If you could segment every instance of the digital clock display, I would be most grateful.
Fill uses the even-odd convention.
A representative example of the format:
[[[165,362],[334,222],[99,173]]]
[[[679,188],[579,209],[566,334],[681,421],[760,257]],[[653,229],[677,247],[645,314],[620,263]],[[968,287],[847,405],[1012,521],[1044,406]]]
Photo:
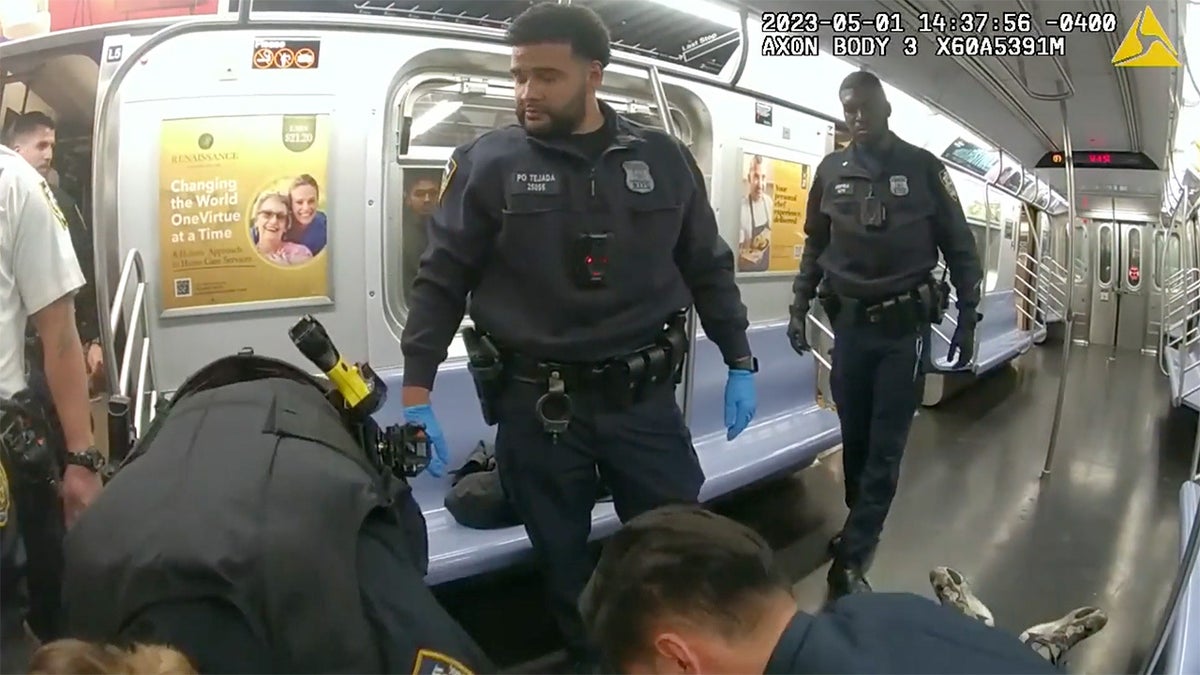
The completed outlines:
[[[1078,150],[1072,153],[1072,163],[1075,168],[1096,169],[1102,168],[1136,170],[1160,170],[1158,165],[1143,152]],[[1034,168],[1064,168],[1066,159],[1066,154],[1060,151],[1046,153],[1038,162]]]

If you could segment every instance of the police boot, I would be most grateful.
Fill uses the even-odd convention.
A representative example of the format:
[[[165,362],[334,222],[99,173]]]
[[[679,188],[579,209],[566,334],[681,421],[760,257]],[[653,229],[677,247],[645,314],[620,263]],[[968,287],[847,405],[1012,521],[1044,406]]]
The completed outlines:
[[[838,531],[829,541],[827,545],[827,554],[830,559],[836,559],[839,551],[842,539],[842,533]]]
[[[866,578],[863,570],[859,567],[845,564],[840,560],[835,558],[826,577],[829,589],[828,602],[831,603],[848,594],[868,592],[872,590]]]

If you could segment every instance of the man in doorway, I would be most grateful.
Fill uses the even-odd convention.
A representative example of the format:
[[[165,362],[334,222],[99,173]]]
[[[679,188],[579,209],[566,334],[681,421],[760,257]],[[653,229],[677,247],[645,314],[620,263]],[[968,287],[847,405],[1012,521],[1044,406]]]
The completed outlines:
[[[84,346],[85,360],[89,375],[93,379],[102,372],[103,354],[99,341],[100,337],[95,282],[92,236],[76,201],[52,180],[54,154],[56,146],[56,124],[50,116],[40,111],[31,111],[16,117],[3,135],[3,143],[22,157],[46,179],[55,200],[67,220],[72,245],[86,282],[75,296],[75,313],[77,328]]]
[[[410,292],[420,264],[420,260],[428,242],[428,229],[429,218],[437,205],[441,174],[440,170],[430,170],[430,175],[426,176],[416,172],[423,170],[409,170],[418,176],[406,185],[402,223],[402,237],[401,242],[403,253],[401,274],[402,280],[402,291],[406,299]]]

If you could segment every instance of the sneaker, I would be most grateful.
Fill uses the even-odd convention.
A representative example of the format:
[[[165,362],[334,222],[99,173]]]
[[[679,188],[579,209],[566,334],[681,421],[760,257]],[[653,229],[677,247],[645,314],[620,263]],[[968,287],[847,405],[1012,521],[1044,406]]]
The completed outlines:
[[[1107,614],[1101,609],[1094,607],[1080,607],[1069,612],[1057,620],[1029,627],[1019,636],[1021,640],[1053,664],[1060,665],[1064,662],[1067,652],[1078,643],[1102,630],[1108,622]]]
[[[994,618],[989,608],[978,598],[973,594],[965,577],[954,569],[947,567],[937,567],[929,572],[929,579],[936,596],[942,605],[954,608],[971,618],[981,621],[986,625],[994,627]]]

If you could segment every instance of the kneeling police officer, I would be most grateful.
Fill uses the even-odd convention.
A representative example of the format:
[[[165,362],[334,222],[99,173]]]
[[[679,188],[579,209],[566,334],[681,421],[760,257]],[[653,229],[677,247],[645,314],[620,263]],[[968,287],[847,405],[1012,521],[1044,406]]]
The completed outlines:
[[[805,230],[807,237],[795,283],[788,334],[794,349],[802,354],[808,350],[804,321],[817,290],[836,334],[832,360],[831,386],[842,432],[846,505],[851,509],[841,533],[831,543],[835,560],[828,574],[833,596],[870,588],[863,576],[875,549],[896,490],[902,456],[913,417],[920,400],[931,323],[939,323],[949,298],[949,286],[931,276],[941,250],[957,293],[958,322],[948,351],[957,368],[967,367],[973,355],[982,270],[974,242],[949,174],[937,156],[900,139],[887,128],[891,109],[879,79],[861,70],[846,77],[839,90],[847,124],[853,135],[851,146],[826,156],[816,170],[808,200]]]
[[[381,431],[368,417],[381,402],[382,382],[357,377],[366,367],[349,368],[334,352],[325,369],[337,390],[285,362],[250,354],[231,355],[204,367],[180,386],[93,505],[67,534],[65,549],[64,612],[66,635],[95,642],[161,644],[179,649],[204,673],[296,672],[451,673],[493,672],[489,660],[436,600],[424,582],[428,559],[424,520],[406,479],[424,469],[430,454],[421,432],[409,424]],[[293,333],[299,346],[324,332],[307,316]]]
[[[675,396],[688,345],[683,313],[693,301],[707,336],[719,347],[729,370],[724,406],[729,440],[748,426],[756,407],[752,375],[757,368],[746,337],[747,318],[734,277],[732,251],[720,237],[699,167],[686,148],[670,135],[631,124],[595,97],[611,54],[607,30],[592,10],[579,6],[541,4],[520,15],[508,29],[519,125],[492,131],[455,150],[445,170],[439,207],[431,219],[429,244],[414,283],[403,339],[406,418],[426,426],[435,445],[445,444],[429,405],[435,374],[462,319],[468,294],[474,327],[463,332],[487,422],[498,424],[495,448],[501,481],[524,525],[547,576],[552,611],[567,640],[570,654],[580,668],[594,664],[575,604],[592,568],[587,549],[598,472],[610,488],[618,516],[624,520],[667,502],[695,502],[704,477]]]

